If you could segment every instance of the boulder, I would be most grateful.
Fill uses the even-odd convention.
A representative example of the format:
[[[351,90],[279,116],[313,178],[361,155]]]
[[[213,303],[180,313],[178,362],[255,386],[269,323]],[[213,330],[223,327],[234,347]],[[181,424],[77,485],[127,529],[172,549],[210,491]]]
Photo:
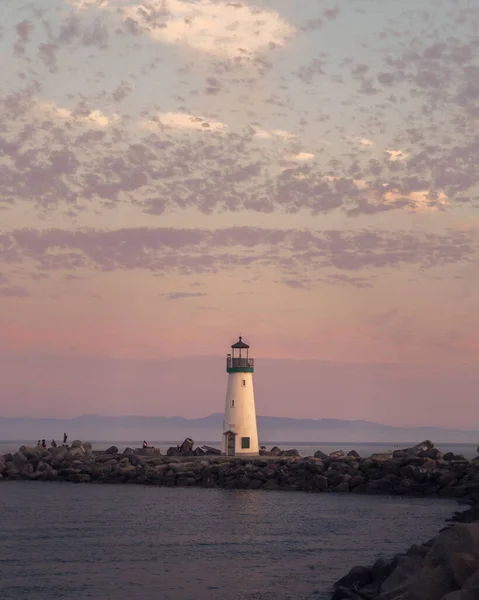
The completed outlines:
[[[72,458],[74,459],[85,455],[85,451],[83,447],[84,446],[77,447],[79,446],[75,447],[72,447],[69,451],[67,457],[68,458]]]
[[[334,451],[329,454],[329,457],[334,458],[341,458],[345,456],[345,454],[343,450],[339,449],[339,450]]]
[[[479,587],[474,588],[476,589],[460,590],[454,591],[442,596],[441,600],[478,600],[479,596]]]
[[[75,440],[70,444],[70,448],[78,448],[82,446],[82,441],[80,440]]]
[[[23,453],[19,451],[19,452],[15,453],[13,457],[13,461],[14,466],[18,468],[23,466],[24,464],[28,463],[28,459],[27,458]]]
[[[186,438],[182,443],[179,448],[180,452],[180,455],[184,456],[188,456],[192,454],[194,442],[191,438]]]
[[[118,454],[119,451],[117,447],[115,446],[111,446],[104,452],[107,454]]]
[[[217,448],[212,447],[207,445],[203,445],[201,448],[205,451],[205,454],[216,455],[221,455],[221,450]]]
[[[363,587],[368,584],[372,581],[373,577],[372,569],[369,567],[360,566],[356,566],[351,569],[348,574],[343,577],[338,581],[334,584],[334,588],[341,588],[352,589],[359,588]]]
[[[280,456],[282,451],[281,450],[279,447],[275,446],[270,450],[270,455],[275,456]]]
[[[420,571],[416,579],[410,588],[407,596],[408,600],[438,600],[448,593],[456,590],[457,588],[453,578],[445,565],[439,565],[435,567],[424,566]]]
[[[329,455],[320,450],[317,450],[314,454],[314,458],[323,460],[329,458]]]
[[[85,442],[82,444],[85,452],[85,454],[90,455],[92,454],[92,444],[89,442]]]
[[[168,448],[166,453],[168,457],[169,456],[180,456],[181,454],[178,446],[176,447],[172,447]]]
[[[402,456],[398,456],[398,453],[403,453],[407,456],[419,456],[421,452],[426,452],[433,448],[434,448],[434,444],[430,440],[426,440],[409,448],[400,449],[399,451],[393,451],[393,455],[398,458],[402,458]]]
[[[19,452],[20,452],[28,459],[37,459],[41,456],[43,448],[39,447],[40,446],[30,447],[24,445],[20,447]]]
[[[431,449],[424,450],[419,452],[418,455],[419,457],[423,457],[437,460],[438,459],[442,459],[443,455],[437,448],[429,448]]]
[[[433,544],[430,551],[425,559],[425,565],[432,567],[439,565],[448,565],[453,572],[451,561],[453,555],[460,553],[469,555],[479,560],[479,523],[461,523],[455,525],[440,532]],[[465,568],[463,560],[461,569]],[[457,555],[454,560],[460,561]],[[459,574],[459,565],[457,568]],[[460,563],[456,562],[457,566]]]
[[[346,454],[348,455],[346,456],[356,458],[360,458],[360,456],[358,452],[354,450],[352,450]]]
[[[473,554],[462,552],[452,552],[449,557],[449,564],[454,578],[458,586],[462,588],[466,582],[479,570],[479,555],[474,556]]]
[[[300,455],[298,450],[296,449],[288,449],[290,450],[285,450],[281,451],[280,456],[293,457],[299,457]]]

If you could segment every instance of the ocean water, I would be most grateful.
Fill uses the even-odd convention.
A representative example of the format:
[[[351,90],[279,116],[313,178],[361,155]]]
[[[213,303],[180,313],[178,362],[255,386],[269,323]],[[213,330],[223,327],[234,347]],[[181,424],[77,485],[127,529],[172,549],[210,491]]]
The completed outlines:
[[[347,452],[354,449],[362,456],[368,456],[374,453],[388,452],[400,448],[411,447],[411,443],[398,444],[376,443],[334,442],[325,443],[303,442],[270,442],[263,444],[269,449],[275,445],[284,450],[294,448],[298,450],[301,456],[311,456],[318,450],[329,453],[335,450],[341,449]],[[461,454],[470,459],[478,455],[477,444],[451,443],[439,443],[435,445],[444,453],[450,451],[456,454]],[[92,441],[94,450],[105,450],[114,444],[121,452],[127,447],[137,448],[141,447],[142,441],[138,440],[122,441]],[[37,440],[18,440],[6,442],[0,440],[0,455],[9,452],[16,452],[21,445],[35,445]],[[169,446],[176,446],[179,442],[155,441],[149,440],[149,444],[158,448],[165,454]],[[220,449],[219,442],[203,441],[195,441],[195,447],[206,444]]]
[[[325,600],[330,597],[331,585],[354,565],[369,564],[380,555],[390,556],[434,536],[457,507],[454,501],[365,496],[187,488],[167,488],[136,485],[79,485],[56,482],[12,482],[0,482],[0,599],[6,600]]]

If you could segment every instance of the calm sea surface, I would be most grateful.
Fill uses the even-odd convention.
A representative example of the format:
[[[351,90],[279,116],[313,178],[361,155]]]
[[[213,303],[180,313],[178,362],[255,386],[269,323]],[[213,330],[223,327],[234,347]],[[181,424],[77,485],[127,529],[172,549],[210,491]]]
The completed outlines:
[[[330,598],[330,585],[354,565],[371,563],[377,556],[405,551],[412,543],[425,541],[433,536],[457,507],[453,501],[441,500],[257,491],[148,487],[139,485],[73,484],[54,482],[13,482],[0,482],[0,599],[8,600],[314,600]]]

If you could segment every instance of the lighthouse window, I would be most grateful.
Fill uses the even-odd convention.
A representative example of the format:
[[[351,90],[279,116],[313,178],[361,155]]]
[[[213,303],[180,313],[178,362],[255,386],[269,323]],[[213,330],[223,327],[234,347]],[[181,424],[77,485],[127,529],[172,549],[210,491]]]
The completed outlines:
[[[235,402],[233,399],[231,402],[231,406],[234,407],[235,406]]]
[[[242,387],[245,387],[246,385],[246,380],[242,380]]]
[[[241,448],[246,449],[250,448],[250,437],[242,437],[241,440]]]

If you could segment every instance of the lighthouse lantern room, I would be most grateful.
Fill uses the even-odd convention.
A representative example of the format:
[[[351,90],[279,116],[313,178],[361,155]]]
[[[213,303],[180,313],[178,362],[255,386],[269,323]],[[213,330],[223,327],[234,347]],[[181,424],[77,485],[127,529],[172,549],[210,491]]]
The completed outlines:
[[[228,376],[225,411],[225,419],[223,425],[223,448],[226,456],[239,456],[258,455],[259,451],[256,416],[253,383],[254,359],[249,357],[249,345],[244,342],[240,336],[238,341],[231,346],[231,354],[227,355],[226,369]]]

